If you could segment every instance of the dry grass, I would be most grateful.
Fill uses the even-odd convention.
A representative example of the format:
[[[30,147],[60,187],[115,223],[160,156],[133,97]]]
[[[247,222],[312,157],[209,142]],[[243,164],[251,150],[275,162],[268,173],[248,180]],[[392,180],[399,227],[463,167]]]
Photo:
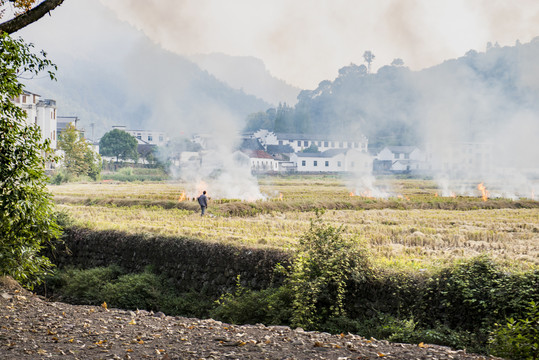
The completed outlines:
[[[482,254],[488,254],[510,267],[524,269],[539,266],[539,208],[526,209],[481,209],[470,211],[430,209],[416,209],[328,210],[324,215],[325,221],[335,226],[346,225],[346,236],[355,237],[369,248],[377,265],[411,269],[430,268]],[[287,211],[272,211],[247,217],[231,216],[224,210],[227,206],[243,206],[248,208],[255,205],[242,202],[226,202],[210,204],[210,216],[200,217],[195,203],[189,201],[187,209],[168,209],[162,206],[136,206],[90,205],[68,203],[58,204],[59,208],[68,211],[80,225],[96,229],[112,229],[134,233],[143,232],[162,235],[193,237],[208,240],[254,247],[264,247],[293,248],[298,238],[308,229],[310,219],[314,217],[314,212],[308,209],[313,203],[350,198],[345,187],[334,179],[322,179],[312,180],[307,184],[300,179],[278,179],[270,183],[261,182],[263,191],[284,194],[283,206]],[[112,198],[120,200],[161,201],[165,203],[177,203],[177,197],[181,190],[181,184],[167,183],[151,184],[78,184],[50,187],[57,198],[83,199],[89,203],[99,198],[108,201]],[[455,201],[474,202],[478,199],[451,199],[437,198],[438,201]],[[429,192],[429,188],[413,189],[416,193]],[[398,204],[423,203],[413,199]],[[281,204],[279,200],[273,199],[265,203]],[[360,201],[376,203],[376,200],[364,199]],[[298,204],[303,204],[306,209],[301,210]],[[431,194],[428,201],[436,201]]]

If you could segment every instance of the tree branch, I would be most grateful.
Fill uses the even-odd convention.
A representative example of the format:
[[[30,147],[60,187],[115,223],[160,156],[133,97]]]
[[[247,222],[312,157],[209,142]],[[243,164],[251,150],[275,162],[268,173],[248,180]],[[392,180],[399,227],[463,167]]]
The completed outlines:
[[[38,20],[46,14],[54,9],[58,6],[62,4],[64,0],[45,0],[34,8],[12,19],[7,21],[0,24],[0,32],[5,32],[9,34],[13,33]]]

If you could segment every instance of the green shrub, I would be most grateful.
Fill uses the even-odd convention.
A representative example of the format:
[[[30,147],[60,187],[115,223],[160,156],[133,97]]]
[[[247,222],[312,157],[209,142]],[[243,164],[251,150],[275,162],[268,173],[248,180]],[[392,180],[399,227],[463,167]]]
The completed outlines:
[[[164,293],[159,301],[159,310],[167,314],[177,316],[195,317],[200,319],[209,317],[210,311],[214,306],[214,299],[194,291],[185,293],[177,293],[173,291],[172,292]]]
[[[119,277],[115,281],[105,284],[100,290],[102,301],[106,301],[110,307],[116,307],[124,309],[134,309],[159,310],[159,303],[162,293],[160,280],[158,276],[147,270],[142,273],[136,274],[126,274]]]
[[[313,330],[330,319],[346,316],[345,301],[350,281],[359,282],[365,279],[369,271],[369,266],[365,250],[359,247],[357,240],[345,238],[342,234],[343,226],[336,228],[332,226],[323,224],[321,218],[322,212],[317,212],[317,217],[311,221],[310,229],[300,238],[298,248],[292,260],[292,264],[288,270],[286,284],[290,289],[293,299],[291,325]]]
[[[123,272],[121,268],[115,265],[107,267],[99,267],[85,270],[77,269],[68,269],[59,273],[59,279],[53,283],[49,280],[49,286],[60,285],[61,289],[53,289],[59,296],[77,304],[87,304],[96,305],[100,304],[104,301],[103,294],[104,287],[109,283],[117,279]]]
[[[210,315],[215,318],[223,321],[238,324],[253,323],[263,323],[269,325],[287,325],[291,315],[291,309],[292,295],[287,287],[270,288],[258,291],[254,291],[241,286],[238,278],[236,289],[233,293],[227,293],[222,295],[216,302],[217,306],[211,311]]]
[[[525,318],[517,319],[509,318],[504,326],[497,325],[497,329],[493,333],[491,340],[492,350],[493,354],[509,359],[522,360],[534,360],[539,359],[539,305],[532,300],[528,306]]]

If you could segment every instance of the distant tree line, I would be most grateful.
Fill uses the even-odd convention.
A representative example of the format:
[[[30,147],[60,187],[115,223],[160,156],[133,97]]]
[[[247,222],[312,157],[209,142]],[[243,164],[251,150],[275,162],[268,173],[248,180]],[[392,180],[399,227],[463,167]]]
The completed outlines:
[[[420,71],[411,71],[400,58],[394,59],[391,64],[380,67],[375,74],[369,70],[376,56],[367,50],[363,57],[366,65],[351,64],[340,69],[335,79],[321,81],[315,90],[302,90],[298,96],[298,103],[293,107],[286,104],[281,104],[264,112],[250,114],[247,119],[246,131],[250,131],[262,128],[277,132],[312,133],[325,133],[353,135],[361,133],[368,137],[370,147],[419,144],[432,138],[433,133],[440,136],[439,127],[447,125],[454,130],[454,141],[480,141],[486,127],[492,130],[503,129],[516,114],[523,111],[539,116],[539,104],[536,100],[539,93],[539,86],[529,75],[539,71],[539,64],[535,60],[539,55],[539,37],[526,44],[518,42],[513,46],[487,45],[485,52],[469,51],[463,56]]]

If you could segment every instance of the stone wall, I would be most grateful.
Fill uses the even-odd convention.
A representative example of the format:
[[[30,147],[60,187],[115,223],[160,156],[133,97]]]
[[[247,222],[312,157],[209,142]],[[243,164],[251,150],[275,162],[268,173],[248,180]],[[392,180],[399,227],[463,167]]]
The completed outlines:
[[[178,237],[165,237],[145,235],[132,235],[116,231],[96,231],[75,227],[64,230],[65,245],[57,246],[56,252],[47,254],[59,268],[70,265],[85,269],[116,264],[130,272],[142,272],[146,266],[151,266],[155,273],[162,274],[173,281],[180,291],[194,290],[213,295],[217,295],[235,288],[237,276],[240,275],[241,284],[252,289],[264,289],[272,283],[279,284],[284,280],[277,274],[274,278],[273,269],[276,263],[289,264],[289,254],[276,250],[245,248]]]

